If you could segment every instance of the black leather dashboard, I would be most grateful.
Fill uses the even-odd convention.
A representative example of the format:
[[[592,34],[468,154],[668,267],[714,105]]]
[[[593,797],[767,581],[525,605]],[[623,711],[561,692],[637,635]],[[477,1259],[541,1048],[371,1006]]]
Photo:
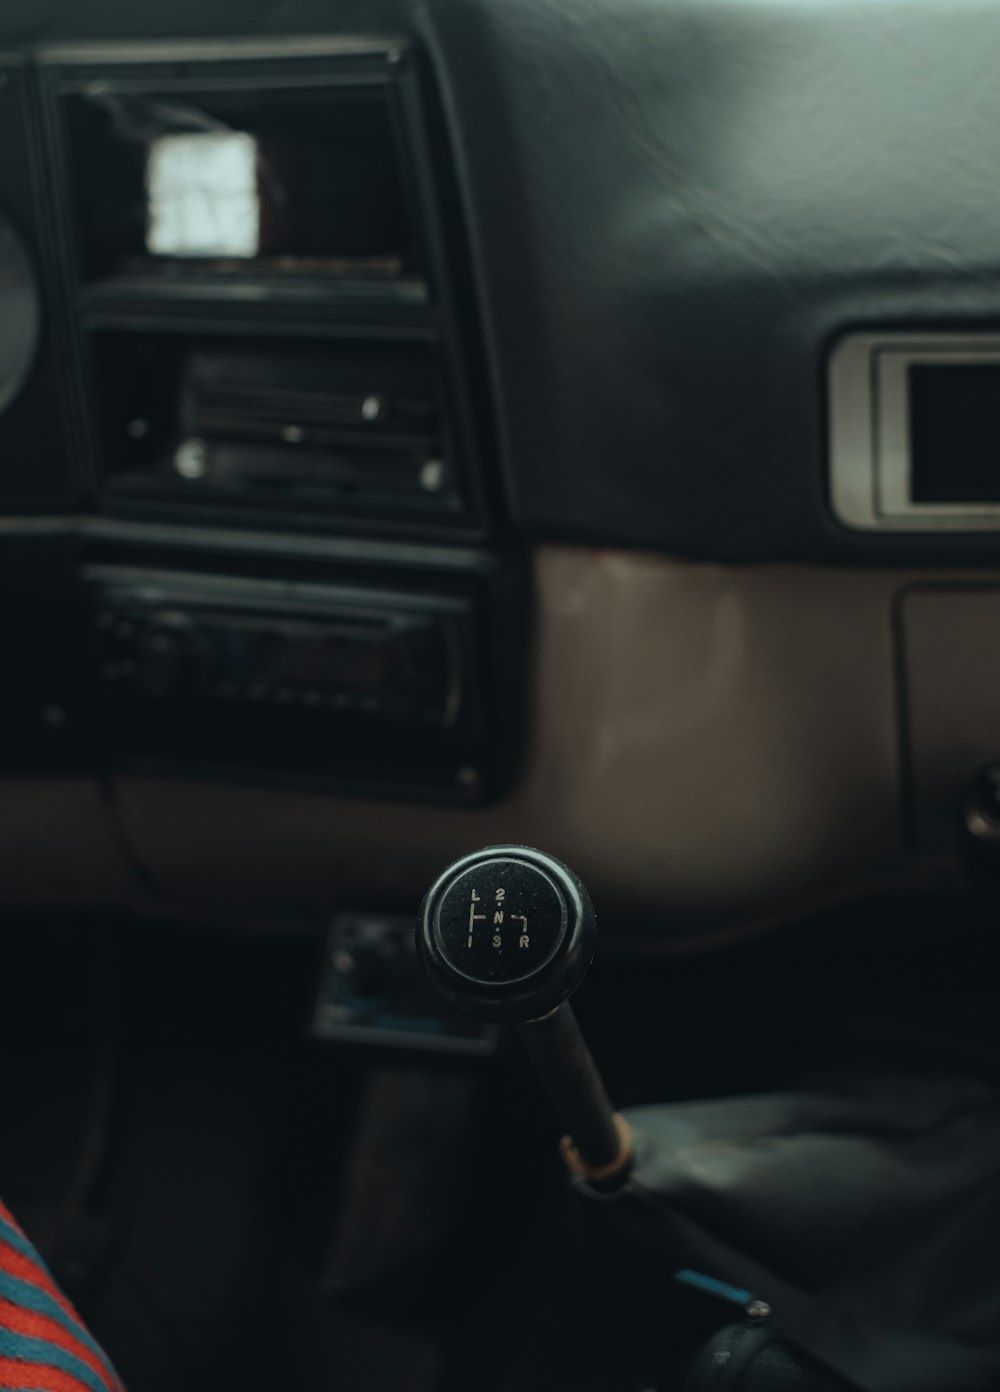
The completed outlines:
[[[864,537],[837,526],[828,507],[824,441],[824,361],[828,344],[848,327],[996,325],[1000,312],[1000,94],[995,78],[1000,12],[989,0],[961,3],[750,0],[442,0],[421,4],[398,0],[248,0],[139,6],[125,0],[7,0],[0,23],[0,48],[12,50],[75,39],[356,32],[417,34],[434,67],[481,287],[503,462],[513,517],[529,535],[668,549],[682,555],[755,559],[786,557],[880,561],[990,559],[998,548],[990,538]]]

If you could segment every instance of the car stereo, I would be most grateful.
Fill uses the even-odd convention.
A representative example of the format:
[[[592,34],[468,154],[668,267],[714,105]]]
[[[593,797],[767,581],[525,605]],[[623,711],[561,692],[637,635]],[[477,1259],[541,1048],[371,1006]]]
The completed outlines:
[[[508,643],[504,630],[516,608],[488,582],[394,588],[391,581],[318,583],[94,565],[83,571],[94,633],[93,668],[109,760],[122,767],[218,774],[265,774],[380,793],[404,793],[474,802],[495,794],[513,772],[513,701],[493,702],[498,655],[491,642]]]

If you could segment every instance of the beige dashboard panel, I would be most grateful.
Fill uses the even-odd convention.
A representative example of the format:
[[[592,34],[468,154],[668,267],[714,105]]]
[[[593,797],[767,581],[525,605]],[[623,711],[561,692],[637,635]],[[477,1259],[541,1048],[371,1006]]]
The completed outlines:
[[[976,771],[1000,758],[1000,588],[970,585],[931,584],[907,590],[899,602],[901,653],[907,692],[904,724],[905,776],[914,841],[924,849],[946,851],[956,847],[960,798]]]
[[[342,905],[414,904],[432,876],[452,857],[480,845],[507,840],[544,846],[578,868],[605,910],[635,908],[682,919],[762,910],[916,873],[918,865],[905,850],[901,828],[892,612],[896,593],[917,575],[794,566],[729,567],[684,563],[657,556],[580,548],[544,547],[537,552],[530,747],[514,793],[496,806],[475,811],[350,799],[313,793],[134,778],[121,779],[116,795],[125,834],[169,905],[260,919],[314,917]]]

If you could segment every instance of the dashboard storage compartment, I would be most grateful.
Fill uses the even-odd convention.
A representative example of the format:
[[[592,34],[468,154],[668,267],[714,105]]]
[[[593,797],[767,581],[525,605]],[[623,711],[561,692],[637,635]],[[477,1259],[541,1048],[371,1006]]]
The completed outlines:
[[[273,51],[262,66],[260,53],[231,51],[224,57],[203,47],[196,56],[167,51],[154,63],[136,54],[59,54],[47,69],[52,78],[52,124],[62,151],[72,245],[82,285],[150,296],[175,294],[179,285],[211,287],[251,280],[269,283],[272,292],[291,282],[311,281],[310,294],[338,293],[338,281],[390,282],[422,275],[421,258],[401,160],[393,90],[388,74],[394,51],[373,44],[367,53],[332,45],[326,62],[306,49],[287,58]]]
[[[463,506],[457,450],[448,430],[444,382],[431,344],[331,341],[199,335],[104,332],[94,335],[92,364],[100,422],[101,491],[111,506],[153,502],[203,505],[253,511],[429,518],[459,514]]]

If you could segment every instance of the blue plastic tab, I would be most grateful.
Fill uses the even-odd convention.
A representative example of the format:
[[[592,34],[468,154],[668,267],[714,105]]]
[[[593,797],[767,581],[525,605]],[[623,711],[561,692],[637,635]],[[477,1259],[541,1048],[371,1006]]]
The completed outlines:
[[[753,1299],[752,1293],[693,1270],[685,1269],[675,1273],[675,1280],[705,1293],[718,1297],[743,1308]]]

